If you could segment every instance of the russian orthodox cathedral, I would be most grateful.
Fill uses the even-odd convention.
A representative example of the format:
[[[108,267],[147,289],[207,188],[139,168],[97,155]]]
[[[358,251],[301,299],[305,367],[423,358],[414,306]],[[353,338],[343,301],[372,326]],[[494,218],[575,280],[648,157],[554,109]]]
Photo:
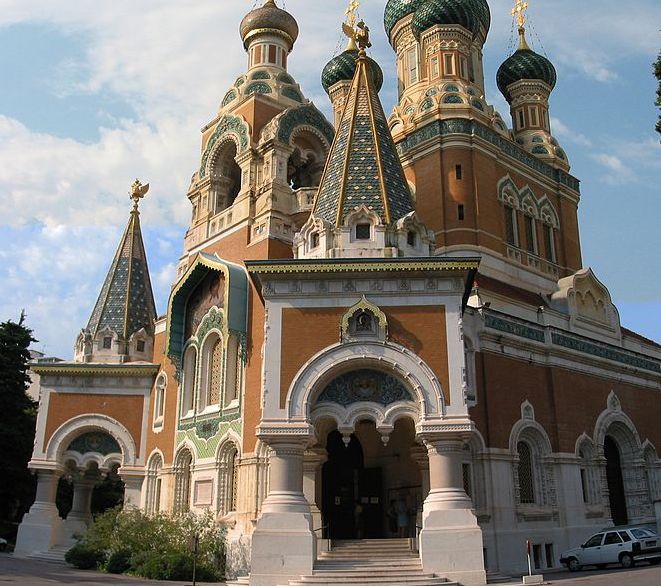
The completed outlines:
[[[498,68],[497,84],[510,106],[511,127],[486,100],[482,52],[491,24],[487,0],[387,0],[383,22],[395,55],[399,100],[388,117],[379,98],[384,73],[368,53],[370,28],[356,17],[357,1],[351,3],[343,26],[349,45],[323,68],[322,83],[332,103],[333,123],[308,99],[287,68],[299,31],[295,17],[270,0],[244,17],[239,32],[248,57],[247,71],[236,78],[202,133],[201,157],[187,193],[192,213],[165,315],[157,317],[140,226],[139,202],[149,188],[137,182],[132,186],[133,210],[88,323],[75,342],[75,361],[33,366],[42,383],[36,441],[30,467],[38,477],[37,499],[20,526],[17,554],[33,555],[66,545],[91,522],[90,503],[95,486],[110,476],[124,483],[124,506],[179,513],[211,509],[226,527],[228,572],[253,586],[281,586],[357,554],[394,557],[405,548],[408,572],[424,584],[437,584],[442,577],[469,586],[486,583],[487,575],[525,571],[527,539],[536,569],[557,568],[560,552],[608,524],[655,524],[661,517],[661,346],[622,327],[607,288],[582,264],[577,212],[581,193],[564,150],[550,132],[549,101],[556,82],[556,68],[526,42],[526,4],[517,0],[513,14],[519,25],[518,49]],[[73,505],[65,520],[59,516],[54,497],[63,479],[73,484]]]

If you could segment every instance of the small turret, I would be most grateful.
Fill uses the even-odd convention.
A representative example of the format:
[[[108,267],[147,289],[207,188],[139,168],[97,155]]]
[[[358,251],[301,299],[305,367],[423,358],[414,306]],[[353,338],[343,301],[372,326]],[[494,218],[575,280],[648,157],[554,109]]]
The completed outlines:
[[[550,60],[532,50],[527,42],[525,28],[527,3],[522,0],[516,0],[516,5],[512,12],[518,23],[519,44],[517,50],[503,62],[497,73],[497,86],[511,106],[512,124],[515,139],[520,145],[533,154],[565,168],[569,167],[565,153],[551,135],[549,108],[549,97],[557,82],[556,70]]]
[[[152,360],[154,321],[157,316],[140,225],[138,205],[149,189],[149,185],[143,185],[137,179],[129,191],[133,206],[129,220],[86,328],[81,331],[75,344],[74,361],[82,362],[120,363]]]

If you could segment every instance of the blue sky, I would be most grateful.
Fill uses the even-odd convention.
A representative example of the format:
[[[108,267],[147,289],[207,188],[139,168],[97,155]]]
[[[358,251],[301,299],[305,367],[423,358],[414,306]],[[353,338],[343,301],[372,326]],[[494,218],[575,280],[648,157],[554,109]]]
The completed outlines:
[[[213,117],[226,90],[245,67],[246,60],[237,31],[239,21],[255,2],[231,0],[197,0],[191,8],[176,0],[117,0],[111,4],[71,0],[0,0],[0,168],[0,320],[16,319],[23,307],[43,351],[70,359],[74,338],[87,321],[129,212],[128,188],[136,176],[151,183],[153,189],[141,206],[143,227],[159,313],[163,313],[190,212],[185,190],[199,159],[200,127]],[[569,154],[573,173],[583,181],[580,214],[584,266],[591,266],[610,290],[625,326],[661,341],[661,274],[658,200],[661,195],[661,145],[653,129],[657,114],[651,65],[660,47],[661,6],[657,0],[603,0],[588,2],[530,0],[531,44],[555,63],[560,80],[551,98],[553,132]],[[329,114],[329,102],[319,83],[320,67],[344,45],[339,28],[345,1],[287,0],[286,7],[298,20],[302,32],[290,60],[290,70],[308,97]],[[484,54],[488,101],[509,121],[508,106],[495,87],[495,73],[511,46],[511,0],[490,0],[493,22]],[[362,0],[361,15],[373,30],[372,56],[379,61],[387,77],[381,97],[387,112],[395,101],[394,56],[381,27],[384,0]]]

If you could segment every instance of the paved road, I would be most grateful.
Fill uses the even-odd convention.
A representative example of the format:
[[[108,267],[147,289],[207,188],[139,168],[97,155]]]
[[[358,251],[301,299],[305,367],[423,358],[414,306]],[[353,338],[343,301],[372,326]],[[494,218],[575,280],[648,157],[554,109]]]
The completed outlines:
[[[581,586],[661,586],[661,566],[652,566],[642,563],[641,565],[630,570],[624,570],[617,568],[602,570],[588,570],[575,573],[564,571],[544,574],[544,584],[552,584],[560,586],[568,586],[572,585]],[[515,583],[520,586],[521,581]]]
[[[10,584],[18,586],[52,586],[58,584],[74,584],[80,586],[121,586],[125,585],[136,586],[182,586],[191,582],[175,582],[146,580],[124,576],[119,576],[89,571],[81,571],[67,566],[45,562],[13,558],[10,554],[0,554],[0,584]],[[224,585],[224,583],[214,583],[218,586]]]
[[[149,581],[125,576],[118,576],[88,571],[82,571],[61,565],[13,558],[10,554],[0,554],[0,584],[11,584],[17,586],[52,586],[56,584],[74,584],[80,586],[184,586],[186,582]],[[654,567],[642,565],[631,570],[617,569],[574,573],[564,572],[545,574],[545,584],[556,584],[560,586],[622,586],[661,586],[661,566]],[[223,586],[224,583],[216,583],[217,586]]]

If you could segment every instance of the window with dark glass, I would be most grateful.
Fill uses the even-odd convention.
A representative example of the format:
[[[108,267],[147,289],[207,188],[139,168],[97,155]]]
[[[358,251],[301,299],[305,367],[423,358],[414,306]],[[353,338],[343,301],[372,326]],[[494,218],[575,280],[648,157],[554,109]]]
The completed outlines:
[[[136,344],[136,348],[137,352],[144,352],[145,348],[145,344],[144,340],[138,340]]]
[[[465,219],[465,208],[463,204],[458,204],[458,218],[461,222],[462,221]]]
[[[103,340],[103,348],[106,349],[111,349],[112,343],[112,337],[104,337]]]
[[[416,233],[412,231],[409,231],[407,235],[407,244],[412,247],[416,247]]]
[[[366,223],[357,224],[355,229],[356,239],[359,240],[367,240],[371,238],[371,225]]]
[[[556,258],[555,251],[555,241],[554,236],[553,229],[549,224],[544,224],[543,228],[545,245],[545,258],[551,262],[555,262]]]
[[[535,224],[534,219],[530,216],[526,215],[525,218],[526,244],[526,249],[529,253],[536,254]]]
[[[461,180],[462,178],[462,166],[460,165],[456,165],[455,168],[455,176],[457,180]]]
[[[311,242],[311,247],[314,248],[318,247],[319,245],[320,240],[319,233],[315,233],[312,235]]]
[[[504,208],[505,230],[505,234],[507,243],[516,247],[517,243],[516,233],[515,216],[515,210],[511,207],[506,205]]]

